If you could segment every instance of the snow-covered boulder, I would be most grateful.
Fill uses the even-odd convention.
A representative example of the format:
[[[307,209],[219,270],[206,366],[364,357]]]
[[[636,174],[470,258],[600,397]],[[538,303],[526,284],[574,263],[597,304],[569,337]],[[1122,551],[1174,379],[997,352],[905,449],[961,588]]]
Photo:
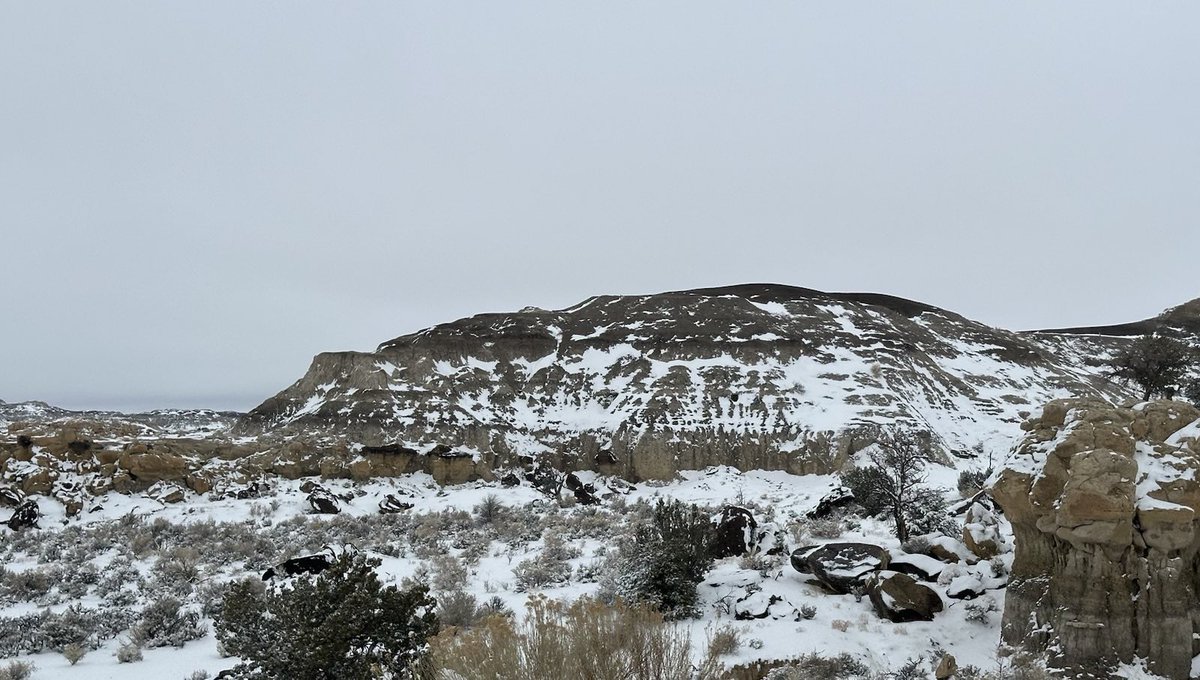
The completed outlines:
[[[791,555],[792,566],[801,573],[810,574],[822,585],[835,593],[844,594],[861,591],[865,586],[867,579],[876,572],[889,566],[890,552],[879,546],[862,543],[830,543],[822,545],[798,548]]]
[[[716,518],[716,527],[712,545],[710,549],[714,557],[719,559],[726,557],[743,555],[753,550],[756,544],[758,524],[751,511],[742,507],[730,505],[723,508],[720,516]]]

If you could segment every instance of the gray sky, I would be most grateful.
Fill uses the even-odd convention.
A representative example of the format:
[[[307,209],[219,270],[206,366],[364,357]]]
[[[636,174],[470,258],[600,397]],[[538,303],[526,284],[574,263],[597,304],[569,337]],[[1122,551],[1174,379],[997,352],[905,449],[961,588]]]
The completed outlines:
[[[1200,87],[1199,4],[1186,2],[927,3],[487,2],[275,3],[3,2],[0,6],[0,239],[4,310],[0,336],[0,399],[44,399],[70,407],[251,406],[297,379],[320,350],[363,349],[421,327],[483,311],[567,306],[595,293],[635,293],[766,280],[830,290],[887,292],[936,304],[995,325],[1022,328],[1130,321],[1200,296]]]

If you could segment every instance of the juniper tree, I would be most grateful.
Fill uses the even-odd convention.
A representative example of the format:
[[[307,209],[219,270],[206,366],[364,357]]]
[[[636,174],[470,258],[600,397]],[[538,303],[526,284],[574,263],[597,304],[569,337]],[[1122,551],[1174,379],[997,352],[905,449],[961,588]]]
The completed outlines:
[[[618,583],[620,594],[632,600],[649,603],[668,618],[681,618],[695,615],[698,600],[697,587],[713,561],[709,549],[714,531],[707,514],[695,506],[675,500],[669,502],[660,500],[655,507],[651,521],[637,528],[632,540],[623,546],[620,556]]]
[[[1195,352],[1187,345],[1168,336],[1155,333],[1140,337],[1115,356],[1110,363],[1112,377],[1134,383],[1141,388],[1143,401],[1147,401],[1157,394],[1172,398],[1196,360]]]
[[[382,584],[374,572],[380,560],[353,553],[339,556],[327,570],[314,577],[298,577],[280,586],[264,589],[260,582],[244,581],[232,585],[224,600],[222,612],[215,626],[218,639],[229,653],[244,660],[235,670],[235,677],[250,680],[289,680],[296,677],[317,680],[367,680],[373,678],[401,678],[410,676],[424,654],[427,639],[439,631],[434,602],[423,585],[406,590]]]

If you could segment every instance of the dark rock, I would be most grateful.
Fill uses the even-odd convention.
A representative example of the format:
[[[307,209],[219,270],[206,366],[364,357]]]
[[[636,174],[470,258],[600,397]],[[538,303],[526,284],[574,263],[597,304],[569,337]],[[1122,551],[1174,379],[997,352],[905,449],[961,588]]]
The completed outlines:
[[[521,485],[521,480],[519,476],[513,472],[510,471],[502,475],[499,481],[503,487],[513,487]]]
[[[714,537],[710,549],[711,554],[717,559],[733,556],[741,556],[752,550],[756,543],[757,522],[750,510],[737,506],[725,506],[716,527]]]
[[[859,543],[832,543],[823,545],[798,548],[791,556],[792,566],[802,573],[812,574],[819,583],[837,594],[860,593],[867,579],[877,571],[887,568],[890,561],[890,554],[883,548],[875,545]]]
[[[316,486],[308,495],[306,499],[315,512],[323,514],[335,514],[340,513],[339,500],[337,496],[320,486]]]
[[[981,579],[976,575],[967,573],[953,578],[947,586],[946,591],[947,596],[956,599],[972,600],[978,597],[986,591],[986,587]]]
[[[755,620],[769,618],[781,618],[772,612],[772,607],[784,601],[781,596],[757,591],[740,598],[734,605],[734,620]]]
[[[935,614],[943,610],[944,606],[940,596],[932,589],[917,582],[907,575],[896,573],[885,576],[880,574],[868,581],[867,592],[870,600],[878,615],[893,622],[932,621]]]
[[[567,474],[564,481],[565,486],[573,493],[578,503],[585,505],[595,505],[600,503],[600,499],[596,495],[595,485],[582,483],[584,482],[573,472]]]
[[[18,531],[24,528],[38,528],[38,521],[40,518],[40,513],[36,499],[26,499],[17,507],[13,514],[6,522],[9,528],[14,531]]]
[[[597,465],[606,466],[616,465],[619,461],[613,452],[607,449],[602,449],[593,457]]]
[[[17,507],[24,498],[24,494],[19,489],[12,487],[0,487],[0,505],[7,507]]]
[[[241,499],[248,499],[257,498],[261,496],[263,492],[267,490],[267,485],[258,481],[254,481],[246,486],[236,490],[233,493],[236,498]]]
[[[384,514],[392,514],[408,510],[414,507],[413,503],[402,502],[392,494],[388,494],[378,504],[380,512]]]
[[[289,559],[265,571],[261,579],[267,581],[279,576],[284,578],[301,574],[317,574],[327,569],[334,561],[336,557],[332,549],[327,548],[325,552]]]
[[[808,517],[813,519],[826,517],[830,515],[834,510],[845,507],[854,502],[855,498],[852,492],[849,488],[842,486],[834,487],[834,488],[820,500],[815,509],[806,514]]]

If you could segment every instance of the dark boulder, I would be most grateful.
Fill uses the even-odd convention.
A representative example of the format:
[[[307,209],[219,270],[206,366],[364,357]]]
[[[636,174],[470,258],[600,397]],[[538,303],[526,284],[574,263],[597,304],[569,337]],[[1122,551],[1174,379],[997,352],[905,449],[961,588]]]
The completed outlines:
[[[521,478],[515,473],[510,471],[501,476],[499,481],[503,487],[515,487],[521,485]]]
[[[24,494],[18,489],[14,487],[0,487],[0,506],[11,507],[17,507],[24,499]]]
[[[874,609],[879,616],[894,622],[932,621],[935,614],[943,610],[944,606],[940,596],[929,587],[919,583],[906,574],[894,573],[889,575],[878,575],[868,581],[867,592]]]
[[[233,491],[233,495],[238,499],[248,499],[259,498],[267,489],[267,485],[259,481],[253,481],[246,485]]]
[[[38,528],[38,521],[40,518],[40,513],[36,499],[26,499],[17,507],[12,516],[8,519],[6,523],[11,530],[18,531],[24,528]]]
[[[956,599],[970,600],[978,597],[986,591],[986,586],[983,581],[978,575],[971,573],[964,573],[951,579],[946,588],[946,596]]]
[[[335,514],[340,513],[339,498],[327,490],[318,486],[309,493],[306,499],[314,512],[325,514]]]
[[[412,509],[415,504],[401,501],[395,496],[391,494],[387,494],[378,504],[380,512],[384,514],[393,514]]]
[[[743,555],[752,550],[756,543],[756,536],[758,524],[750,510],[737,506],[725,506],[717,523],[710,552],[714,558],[720,558]]]
[[[609,449],[602,449],[593,457],[597,465],[606,466],[610,466],[618,464],[619,460]]]
[[[861,593],[867,579],[876,572],[887,567],[890,561],[890,554],[883,548],[875,545],[859,543],[831,543],[823,545],[802,547],[792,552],[791,564],[798,572],[813,575],[817,582],[833,592],[841,594]]]
[[[324,552],[289,559],[265,571],[261,579],[267,581],[277,577],[289,577],[304,574],[318,574],[330,567],[336,558],[332,548],[327,548]]]
[[[735,620],[756,620],[770,618],[781,618],[777,613],[772,611],[772,607],[778,610],[783,608],[775,606],[781,603],[787,605],[783,597],[774,594],[758,591],[750,593],[736,601],[733,608]],[[787,609],[795,609],[788,606]]]
[[[595,505],[600,503],[600,499],[596,495],[596,489],[594,485],[582,483],[584,482],[573,472],[566,475],[564,482],[565,486],[574,494],[577,502],[583,505]]]
[[[813,519],[827,517],[837,509],[845,507],[854,502],[855,498],[852,492],[848,487],[839,486],[834,488],[819,501],[815,509],[807,513],[808,517]]]

